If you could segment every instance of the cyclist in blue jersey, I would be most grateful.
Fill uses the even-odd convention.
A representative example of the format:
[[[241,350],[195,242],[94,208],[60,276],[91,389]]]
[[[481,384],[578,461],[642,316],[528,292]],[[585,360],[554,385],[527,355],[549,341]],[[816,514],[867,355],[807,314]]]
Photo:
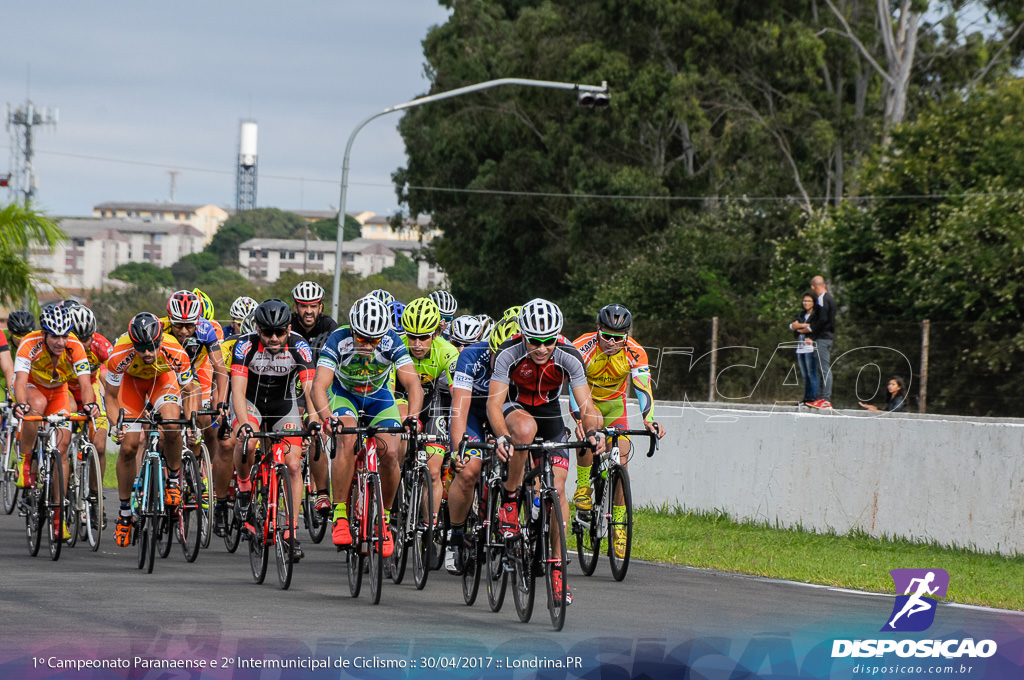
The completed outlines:
[[[329,336],[321,351],[313,384],[313,404],[323,420],[349,427],[358,425],[357,419],[361,413],[374,425],[397,427],[401,425],[410,431],[418,431],[420,423],[410,415],[402,424],[394,396],[388,386],[390,371],[394,368],[399,382],[407,391],[410,413],[419,413],[423,403],[423,390],[406,346],[392,327],[392,311],[385,303],[373,296],[367,296],[356,301],[349,312],[349,326],[340,327]],[[332,464],[332,489],[335,502],[332,533],[333,542],[340,547],[353,542],[349,529],[347,499],[354,469],[357,440],[355,435],[338,436],[338,449]],[[397,435],[379,435],[380,476],[386,526],[399,481],[398,440]],[[383,553],[389,557],[394,549],[394,539],[388,530],[384,538]]]

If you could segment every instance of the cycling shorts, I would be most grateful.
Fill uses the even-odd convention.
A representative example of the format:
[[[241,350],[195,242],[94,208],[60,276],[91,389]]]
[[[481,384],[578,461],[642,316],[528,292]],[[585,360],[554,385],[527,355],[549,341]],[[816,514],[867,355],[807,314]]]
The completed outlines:
[[[491,434],[486,418],[480,418],[472,409],[467,413],[466,434],[470,437],[466,447],[465,454],[470,457],[479,458],[483,457],[483,450],[479,448],[473,447],[472,442],[484,442]],[[459,443],[454,443],[456,452]]]
[[[352,393],[334,384],[328,392],[330,411],[337,416],[348,415],[357,420],[361,411],[369,420],[369,424],[385,427],[397,427],[401,426],[399,413],[393,393],[386,387],[371,392],[361,393]]]
[[[93,381],[93,402],[97,404],[100,408],[100,416],[94,419],[94,423],[90,423],[90,439],[98,431],[106,431],[110,428],[106,412],[103,408],[103,401],[101,398],[98,381]],[[77,411],[82,412],[85,404],[74,391],[71,391],[72,397]]]
[[[526,413],[533,417],[537,426],[536,436],[546,441],[559,442],[565,442],[568,438],[568,431],[565,427],[561,412],[561,408],[557,400],[536,405],[527,405],[517,402],[508,402],[502,406],[502,414],[507,418],[512,412],[521,411]],[[553,467],[567,469],[569,461],[567,449],[553,450],[550,457]]]
[[[603,417],[605,427],[617,427],[623,429],[628,429],[627,409],[625,396],[604,401],[594,400],[594,404]]]
[[[273,432],[302,431],[303,425],[297,402],[283,399],[272,402],[266,402],[258,405],[251,401],[246,401],[247,411],[251,421],[255,421],[254,429],[258,429],[266,418],[266,431]],[[241,424],[232,406],[231,419],[231,429],[234,433]],[[291,442],[301,446],[301,441]]]
[[[63,384],[56,387],[43,387],[38,385],[30,380],[27,387],[33,388],[43,395],[46,400],[46,404],[42,415],[46,416],[51,415],[72,413],[71,412],[74,405],[74,401],[66,384]],[[71,430],[71,422],[66,422],[59,426],[63,429]]]
[[[149,379],[141,379],[127,374],[123,376],[118,395],[118,400],[121,406],[126,411],[125,416],[131,418],[141,417],[147,403],[152,403],[154,411],[160,411],[165,404],[181,405],[181,394],[178,386],[176,373],[166,372]],[[142,423],[134,423],[127,426],[127,432],[142,432]]]

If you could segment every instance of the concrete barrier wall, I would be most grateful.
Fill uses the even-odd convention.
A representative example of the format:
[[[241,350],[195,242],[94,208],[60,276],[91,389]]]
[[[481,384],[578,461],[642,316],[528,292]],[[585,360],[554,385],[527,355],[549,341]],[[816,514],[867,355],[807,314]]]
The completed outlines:
[[[838,411],[831,413],[795,410],[790,407],[757,409],[712,405],[657,402],[655,412],[668,431],[655,458],[648,459],[638,452],[629,463],[635,505],[678,506],[688,510],[722,510],[737,519],[748,519],[840,533],[858,528],[874,536],[902,537],[1005,554],[1024,554],[1024,421],[953,418]],[[634,404],[629,422],[640,424]]]

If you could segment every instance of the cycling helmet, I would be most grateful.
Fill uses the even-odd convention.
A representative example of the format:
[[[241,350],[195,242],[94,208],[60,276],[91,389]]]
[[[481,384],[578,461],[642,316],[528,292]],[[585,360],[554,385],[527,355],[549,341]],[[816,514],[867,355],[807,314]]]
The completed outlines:
[[[128,334],[134,348],[142,350],[155,349],[158,345],[163,332],[161,322],[154,314],[147,312],[142,312],[133,317],[129,325]]]
[[[323,287],[312,281],[302,281],[292,289],[292,297],[296,303],[316,303],[321,302],[325,294]]]
[[[489,347],[492,353],[497,353],[499,346],[520,332],[518,322],[514,319],[507,319],[496,322],[488,340]]]
[[[441,319],[441,314],[436,303],[431,298],[421,297],[412,301],[406,306],[402,318],[402,323],[406,334],[422,335],[434,333],[438,329]]]
[[[92,336],[97,331],[97,323],[94,313],[87,307],[81,305],[70,310],[70,315],[72,326],[72,331],[79,340]]]
[[[495,322],[488,314],[480,314],[476,317],[481,323],[481,331],[478,338],[478,341],[488,340]]]
[[[396,332],[401,334],[405,332],[402,320],[402,316],[406,307],[406,305],[394,299],[389,305],[392,311],[392,327]]]
[[[22,336],[27,334],[35,330],[35,317],[31,312],[24,310],[14,310],[9,315],[7,322],[7,328],[12,334]]]
[[[215,315],[213,302],[207,294],[197,287],[192,292],[198,296],[202,304],[201,311],[201,316],[207,320],[213,320]]]
[[[66,310],[70,310],[83,306],[79,301],[72,298],[63,300],[58,304]]]
[[[58,305],[49,305],[40,313],[40,325],[43,330],[52,335],[59,336],[67,336],[70,332],[72,324],[70,316],[66,310]]]
[[[257,308],[258,304],[256,300],[247,296],[239,296],[232,304],[229,310],[229,314],[232,320],[239,321],[244,320],[251,312]]]
[[[291,311],[289,306],[283,301],[279,299],[273,298],[260,303],[256,309],[254,315],[254,322],[257,327],[261,329],[274,329],[287,328],[291,320]]]
[[[256,332],[255,315],[255,308],[240,322],[239,331],[240,336]]]
[[[429,298],[437,305],[441,316],[449,317],[453,317],[458,307],[457,301],[450,292],[443,290],[438,290],[429,294]]]
[[[451,326],[450,341],[465,345],[471,344],[477,342],[483,327],[481,322],[476,316],[463,315],[454,319]]]
[[[544,299],[536,298],[525,304],[519,314],[518,321],[522,334],[527,337],[534,338],[546,338],[558,335],[562,329],[563,319],[561,312],[557,305]]]
[[[349,312],[350,329],[356,334],[362,337],[373,339],[383,337],[391,327],[391,311],[389,307],[377,298],[370,296],[365,296],[354,303]]]
[[[169,320],[173,323],[197,323],[203,315],[203,303],[200,298],[196,293],[185,290],[179,290],[172,294],[168,300],[167,306],[168,316]]]
[[[394,296],[388,291],[383,289],[376,289],[367,294],[380,300],[386,304],[389,304],[395,300]]]
[[[519,314],[522,309],[522,306],[516,305],[508,308],[504,311],[500,320],[514,319],[518,319]]]
[[[628,309],[622,305],[618,304],[612,304],[602,307],[597,316],[597,323],[602,327],[612,331],[625,332],[629,331],[632,325],[632,316]]]

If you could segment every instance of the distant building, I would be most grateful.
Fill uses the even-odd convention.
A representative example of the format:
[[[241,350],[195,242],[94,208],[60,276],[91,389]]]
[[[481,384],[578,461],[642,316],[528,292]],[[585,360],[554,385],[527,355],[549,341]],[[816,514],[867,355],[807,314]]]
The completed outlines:
[[[99,289],[111,283],[108,274],[118,266],[132,262],[147,263],[160,267],[169,267],[186,255],[203,251],[204,245],[204,234],[191,225],[130,219],[82,219],[62,218],[58,223],[68,236],[68,241],[52,249],[35,247],[30,252],[30,261],[40,272],[40,276],[54,288],[65,290],[84,290]]]
[[[204,235],[204,244],[208,244],[218,230],[229,217],[229,211],[214,205],[197,205],[155,202],[151,203],[137,202],[107,202],[93,206],[93,216],[103,218],[123,218],[187,224],[199,230]]]
[[[396,231],[390,224],[391,217],[386,216],[372,214],[362,221],[361,237],[365,239],[378,240],[395,240],[415,242],[424,244],[428,243],[441,232],[433,226],[429,217],[420,217],[415,221],[407,218],[403,220],[403,229]]]

